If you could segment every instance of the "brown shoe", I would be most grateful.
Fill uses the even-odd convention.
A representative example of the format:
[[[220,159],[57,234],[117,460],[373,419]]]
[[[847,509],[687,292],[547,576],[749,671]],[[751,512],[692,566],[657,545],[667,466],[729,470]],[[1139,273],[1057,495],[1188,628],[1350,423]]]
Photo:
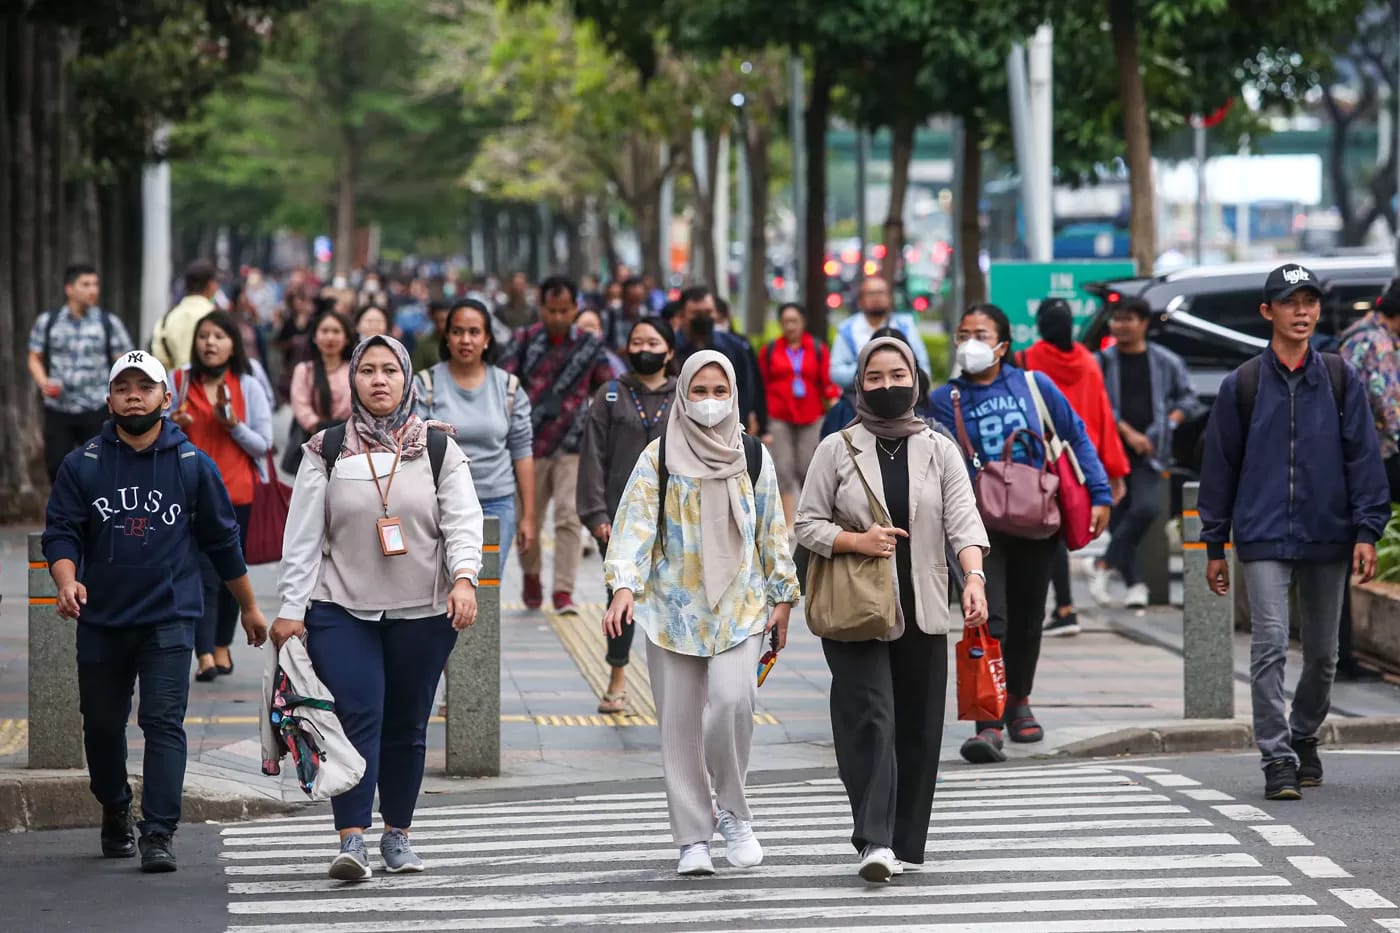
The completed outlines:
[[[543,601],[543,594],[541,578],[539,575],[525,574],[524,579],[522,599],[528,609],[535,610],[541,608]]]

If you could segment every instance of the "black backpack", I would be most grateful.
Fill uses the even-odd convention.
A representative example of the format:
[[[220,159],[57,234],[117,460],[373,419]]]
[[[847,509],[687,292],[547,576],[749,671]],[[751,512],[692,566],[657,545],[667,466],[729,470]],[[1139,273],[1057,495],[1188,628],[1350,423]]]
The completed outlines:
[[[448,442],[448,435],[440,429],[428,428],[427,446],[432,474],[435,486],[439,480]],[[337,460],[344,444],[347,428],[345,423],[326,429],[323,439],[322,457],[329,474],[333,465]]]
[[[666,428],[663,427],[659,440],[657,469],[658,473],[658,503],[657,534],[663,554],[665,550],[664,540],[666,525],[664,513],[669,475],[665,460],[666,438]],[[762,443],[755,437],[744,432],[741,436],[746,462],[747,472],[754,487],[756,488],[762,465]]]
[[[1263,353],[1247,361],[1236,370],[1236,403],[1241,425],[1242,444],[1247,440],[1262,375]],[[1327,370],[1338,415],[1339,423],[1344,421],[1344,408],[1347,373],[1347,365],[1341,356],[1335,353],[1321,351],[1320,355]]]

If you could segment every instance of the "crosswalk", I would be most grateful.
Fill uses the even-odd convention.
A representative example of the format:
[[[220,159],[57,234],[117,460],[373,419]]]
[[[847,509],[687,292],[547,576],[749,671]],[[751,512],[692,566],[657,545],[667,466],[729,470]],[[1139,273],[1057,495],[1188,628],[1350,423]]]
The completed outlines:
[[[379,874],[363,885],[342,885],[324,877],[337,843],[328,813],[227,826],[222,831],[222,857],[229,890],[229,933],[376,933],[380,931],[595,930],[619,926],[650,930],[776,933],[789,930],[932,931],[936,933],[1108,933],[1114,931],[1320,930],[1368,928],[1344,919],[1364,910],[1369,929],[1399,929],[1383,913],[1394,905],[1378,892],[1345,886],[1350,875],[1293,828],[1276,824],[1267,812],[1158,767],[1108,764],[951,771],[940,782],[924,865],[883,886],[868,886],[856,876],[849,810],[840,783],[824,780],[753,787],[750,797],[766,861],[750,872],[730,869],[715,838],[717,877],[679,879],[662,793],[624,793],[421,808],[413,825],[414,848],[429,865],[422,875]]]

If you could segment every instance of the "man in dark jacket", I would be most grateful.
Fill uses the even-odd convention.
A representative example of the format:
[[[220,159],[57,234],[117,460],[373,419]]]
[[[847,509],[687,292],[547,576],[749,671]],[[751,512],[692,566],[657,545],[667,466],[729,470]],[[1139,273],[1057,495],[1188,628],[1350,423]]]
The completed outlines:
[[[1214,593],[1226,595],[1230,582],[1226,549],[1232,532],[1246,579],[1252,620],[1251,679],[1255,738],[1262,754],[1267,799],[1300,799],[1299,787],[1322,784],[1322,768],[1317,751],[1317,733],[1328,712],[1337,659],[1338,621],[1350,570],[1366,582],[1375,574],[1375,546],[1389,518],[1389,493],[1366,390],[1354,371],[1338,357],[1320,354],[1309,346],[1321,309],[1321,283],[1309,269],[1290,263],[1273,271],[1266,282],[1261,313],[1273,326],[1272,342],[1263,354],[1226,377],[1217,396],[1207,433],[1199,499],[1202,538],[1208,550],[1207,580]],[[1304,665],[1295,693],[1291,719],[1285,717],[1284,669],[1288,646],[1289,590],[1296,582]]]
[[[140,684],[139,724],[145,739],[140,855],[144,872],[171,872],[177,868],[171,840],[180,818],[187,743],[184,727],[195,624],[203,615],[203,587],[197,549],[207,554],[239,602],[249,644],[262,645],[268,627],[255,602],[241,549],[238,524],[216,465],[163,416],[171,402],[163,365],[149,352],[133,351],[123,354],[110,370],[108,403],[111,414],[100,435],[63,459],[49,500],[43,546],[57,590],[57,613],[76,620],[80,701],[91,790],[103,807],[102,854],[114,858],[133,857],[137,851],[131,816],[132,792],[128,782],[126,728],[136,682]]]
[[[676,359],[678,366],[699,350],[712,349],[724,355],[734,366],[741,423],[750,435],[759,436],[766,432],[768,418],[764,388],[761,381],[752,347],[744,337],[717,328],[718,308],[716,296],[707,286],[699,285],[686,289],[680,296],[681,310],[676,326]]]

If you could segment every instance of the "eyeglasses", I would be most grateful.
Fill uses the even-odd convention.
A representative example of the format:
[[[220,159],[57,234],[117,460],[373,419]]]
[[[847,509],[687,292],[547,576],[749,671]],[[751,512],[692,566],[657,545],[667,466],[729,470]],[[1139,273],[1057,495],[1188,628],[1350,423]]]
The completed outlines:
[[[956,334],[954,340],[955,344],[960,345],[971,340],[975,340],[986,343],[995,343],[999,342],[999,336],[996,332],[982,331],[971,332],[973,333],[961,332]]]

